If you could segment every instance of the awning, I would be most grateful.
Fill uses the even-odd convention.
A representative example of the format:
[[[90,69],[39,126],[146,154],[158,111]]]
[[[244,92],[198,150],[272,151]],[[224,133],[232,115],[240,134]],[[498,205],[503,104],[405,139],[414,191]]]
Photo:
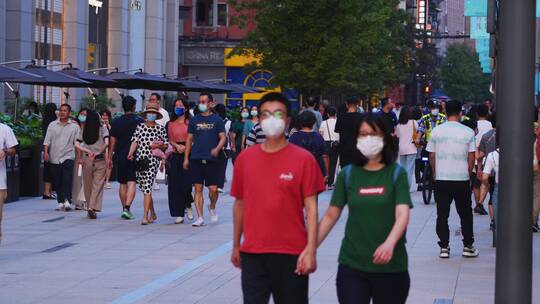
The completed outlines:
[[[44,85],[48,86],[63,87],[65,88],[70,87],[79,87],[83,88],[87,87],[92,83],[67,75],[62,73],[49,70],[45,67],[41,67],[30,65],[20,71],[26,72],[37,75],[42,76],[44,81],[40,80],[18,81],[19,83],[30,84]]]
[[[38,83],[42,83],[45,81],[44,77],[34,74],[23,71],[17,69],[4,66],[0,66],[0,82],[9,82],[18,83],[28,81]]]
[[[66,68],[58,72],[60,73],[86,81],[92,83],[87,87],[98,88],[117,88],[120,84],[113,80],[103,76],[97,75],[93,73],[80,70],[76,68]]]

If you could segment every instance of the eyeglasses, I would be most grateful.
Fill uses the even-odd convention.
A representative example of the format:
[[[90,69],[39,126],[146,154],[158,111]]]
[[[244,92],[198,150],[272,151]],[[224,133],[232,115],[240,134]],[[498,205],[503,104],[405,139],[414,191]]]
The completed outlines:
[[[281,119],[284,117],[284,112],[280,110],[279,110],[272,112],[268,111],[264,111],[260,113],[260,117],[263,119],[266,119],[272,117],[272,116],[276,118]]]

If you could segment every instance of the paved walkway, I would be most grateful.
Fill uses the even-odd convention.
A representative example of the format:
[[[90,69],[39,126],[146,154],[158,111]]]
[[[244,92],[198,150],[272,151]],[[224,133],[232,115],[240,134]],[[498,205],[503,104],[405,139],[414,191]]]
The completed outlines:
[[[0,247],[0,303],[229,303],[241,303],[240,274],[229,262],[232,230],[232,198],[225,193],[220,199],[218,209],[220,221],[202,228],[194,228],[187,224],[175,225],[168,213],[165,185],[156,194],[156,206],[159,219],[154,225],[140,226],[142,196],[138,193],[133,210],[138,219],[131,221],[120,220],[120,205],[117,199],[117,185],[113,183],[113,189],[106,190],[104,210],[95,221],[86,219],[84,212],[54,212],[55,202],[29,199],[6,205],[4,215],[4,239]],[[458,216],[453,209],[450,220],[452,257],[448,260],[439,260],[435,232],[435,205],[426,206],[421,203],[421,198],[417,192],[414,196],[415,205],[407,234],[412,285],[408,303],[431,304],[438,300],[451,300],[455,303],[493,303],[495,250],[491,246],[491,234],[488,228],[488,216],[475,216],[476,247],[481,251],[478,259],[462,259]],[[318,253],[319,268],[310,280],[310,303],[337,303],[335,288],[336,261],[346,217],[346,212]],[[534,303],[540,303],[540,234],[534,236],[535,251],[534,260],[535,284]],[[320,199],[320,213],[325,212],[331,193],[324,193]]]

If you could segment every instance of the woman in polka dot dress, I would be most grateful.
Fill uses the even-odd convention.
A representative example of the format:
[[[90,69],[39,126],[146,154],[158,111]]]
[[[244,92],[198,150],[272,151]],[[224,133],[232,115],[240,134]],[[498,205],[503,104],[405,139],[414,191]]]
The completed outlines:
[[[144,198],[144,215],[141,224],[146,225],[154,222],[157,218],[154,208],[152,196],[152,191],[157,172],[159,170],[161,159],[155,155],[152,151],[158,149],[163,151],[167,149],[168,138],[164,127],[155,122],[163,117],[160,113],[158,109],[154,104],[149,104],[146,109],[142,114],[143,119],[145,119],[145,123],[139,124],[132,138],[132,142],[128,156],[128,160],[133,160],[135,155],[136,162],[140,164],[145,162],[149,165],[139,169],[136,173],[137,181],[139,189],[143,192]]]

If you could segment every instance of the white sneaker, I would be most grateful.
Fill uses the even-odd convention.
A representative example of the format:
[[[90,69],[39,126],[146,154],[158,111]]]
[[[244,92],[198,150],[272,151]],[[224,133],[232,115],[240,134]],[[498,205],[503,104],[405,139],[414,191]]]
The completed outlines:
[[[204,219],[200,217],[191,225],[194,227],[201,227],[205,225],[204,220]]]
[[[66,200],[64,204],[64,210],[66,211],[70,211],[72,208],[71,203],[70,205],[69,201]]]
[[[208,205],[208,209],[211,216],[211,221],[212,223],[216,223],[218,221],[218,217],[216,209],[212,209],[211,210],[210,205]]]
[[[191,222],[194,218],[193,209],[191,208],[187,208],[187,217]]]
[[[153,190],[155,191],[159,191],[160,189],[160,187],[158,183],[154,183]]]
[[[182,217],[177,217],[175,221],[175,224],[180,224],[184,222],[184,218]]]
[[[64,208],[64,203],[58,203],[56,208],[54,209],[58,211],[65,209]]]
[[[218,188],[218,193],[223,193],[223,189],[222,188]]]

